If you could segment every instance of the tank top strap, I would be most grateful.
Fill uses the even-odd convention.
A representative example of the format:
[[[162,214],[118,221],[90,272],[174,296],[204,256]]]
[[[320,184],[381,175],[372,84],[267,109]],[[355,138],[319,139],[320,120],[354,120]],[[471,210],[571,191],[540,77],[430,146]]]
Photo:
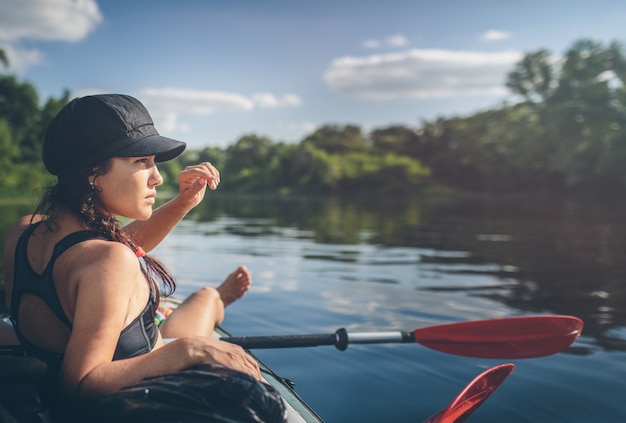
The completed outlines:
[[[63,253],[73,246],[87,240],[93,239],[102,238],[98,232],[94,231],[79,231],[69,234],[63,238],[55,245],[52,256],[44,272],[43,276],[47,283],[43,284],[51,291],[46,301],[48,305],[70,330],[72,325],[62,308],[53,281],[52,274],[55,262]]]
[[[67,328],[71,329],[72,325],[62,308],[52,278],[53,267],[58,257],[74,245],[87,240],[100,238],[105,239],[96,231],[80,231],[72,233],[64,237],[55,245],[52,256],[46,267],[41,275],[37,274],[28,263],[27,250],[28,240],[38,225],[43,222],[39,222],[28,227],[21,236],[16,247],[14,278],[14,283],[11,306],[11,315],[14,320],[18,320],[20,297],[25,293],[31,293],[40,297]]]
[[[62,239],[55,245],[52,256],[49,263],[47,267],[51,270],[56,259],[68,249],[77,244],[87,240],[94,239],[106,239],[100,234],[96,231],[85,230],[72,233],[68,235]]]
[[[10,314],[13,320],[17,321],[18,311],[19,299],[25,290],[24,283],[24,277],[38,276],[30,266],[27,257],[27,249],[28,241],[34,230],[44,221],[40,221],[28,226],[20,236],[16,246],[14,262],[14,280],[11,298]],[[28,273],[28,276],[24,275],[24,271]]]

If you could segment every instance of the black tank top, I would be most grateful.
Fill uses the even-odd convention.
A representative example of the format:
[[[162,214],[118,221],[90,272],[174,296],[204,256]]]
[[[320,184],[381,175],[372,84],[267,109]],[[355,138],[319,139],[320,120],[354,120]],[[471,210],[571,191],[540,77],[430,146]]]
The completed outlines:
[[[62,308],[52,280],[52,273],[55,262],[61,254],[71,247],[81,242],[92,239],[103,239],[99,233],[94,231],[81,231],[73,233],[65,237],[55,245],[51,259],[41,275],[35,272],[29,264],[27,256],[27,248],[28,240],[35,229],[42,221],[28,227],[20,237],[16,246],[14,278],[10,313],[18,339],[27,353],[44,361],[48,364],[48,370],[59,375],[64,354],[45,350],[29,342],[22,334],[20,330],[19,313],[19,304],[23,295],[27,293],[35,295],[42,299],[51,310],[66,327],[71,330],[72,325]],[[157,306],[155,296],[151,293],[148,303],[140,315],[136,318],[121,332],[114,355],[113,360],[128,358],[144,354],[152,350],[158,338],[158,329],[155,320]]]

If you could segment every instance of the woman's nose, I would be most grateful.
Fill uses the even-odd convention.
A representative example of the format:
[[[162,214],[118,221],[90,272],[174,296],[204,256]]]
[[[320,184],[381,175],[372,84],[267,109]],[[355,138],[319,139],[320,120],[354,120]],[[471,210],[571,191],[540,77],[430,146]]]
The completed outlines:
[[[154,166],[154,171],[152,175],[151,180],[153,186],[158,186],[162,184],[164,180],[163,179],[163,178],[158,170],[157,166]]]

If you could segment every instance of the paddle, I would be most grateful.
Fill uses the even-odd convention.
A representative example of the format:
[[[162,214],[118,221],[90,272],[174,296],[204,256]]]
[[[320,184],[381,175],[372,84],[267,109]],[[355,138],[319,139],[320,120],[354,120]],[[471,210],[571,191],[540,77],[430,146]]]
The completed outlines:
[[[399,343],[418,343],[429,348],[448,353],[464,356],[486,358],[502,358],[511,359],[541,357],[559,352],[567,348],[580,336],[584,324],[578,317],[558,315],[541,315],[504,318],[454,323],[416,329],[411,332],[370,332],[349,334],[343,327],[332,334],[289,335],[275,336],[224,337],[220,340],[240,345],[246,349],[306,347],[324,345],[333,345],[340,350],[345,350],[348,344]]]
[[[514,368],[514,364],[502,364],[489,369],[479,375],[466,386],[448,406],[429,418],[423,423],[460,423],[465,421],[500,385],[512,372]]]

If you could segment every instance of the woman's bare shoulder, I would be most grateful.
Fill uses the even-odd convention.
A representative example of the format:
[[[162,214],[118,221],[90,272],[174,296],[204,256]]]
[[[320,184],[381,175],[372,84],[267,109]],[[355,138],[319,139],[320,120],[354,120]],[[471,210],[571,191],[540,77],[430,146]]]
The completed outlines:
[[[32,224],[45,220],[46,216],[41,214],[29,214],[31,215],[26,215],[19,218],[9,229],[9,233],[16,231],[23,232],[26,228]]]
[[[122,243],[103,239],[92,239],[76,245],[81,247],[80,252],[81,259],[86,263],[95,262],[101,263],[107,265],[111,265],[116,263],[121,265],[128,264],[138,265],[138,261],[136,255],[129,247]]]
[[[133,271],[140,271],[139,262],[134,252],[127,246],[119,242],[100,239],[91,239],[75,245],[69,249],[57,262],[60,268],[68,267],[72,268],[75,276],[79,276],[83,272],[87,274],[91,280],[96,279],[95,275],[115,275],[128,274]]]
[[[91,239],[75,245],[64,252],[57,260],[54,267],[54,279],[59,280],[64,280],[68,298],[72,298],[79,291],[93,298],[101,298],[111,296],[116,297],[120,296],[128,298],[133,292],[136,283],[144,281],[139,261],[132,250],[122,243],[100,239]]]
[[[10,227],[8,231],[7,236],[13,236],[17,235],[18,237],[23,232],[32,224],[42,221],[46,219],[45,215],[38,214],[30,215],[26,215],[21,217]]]

